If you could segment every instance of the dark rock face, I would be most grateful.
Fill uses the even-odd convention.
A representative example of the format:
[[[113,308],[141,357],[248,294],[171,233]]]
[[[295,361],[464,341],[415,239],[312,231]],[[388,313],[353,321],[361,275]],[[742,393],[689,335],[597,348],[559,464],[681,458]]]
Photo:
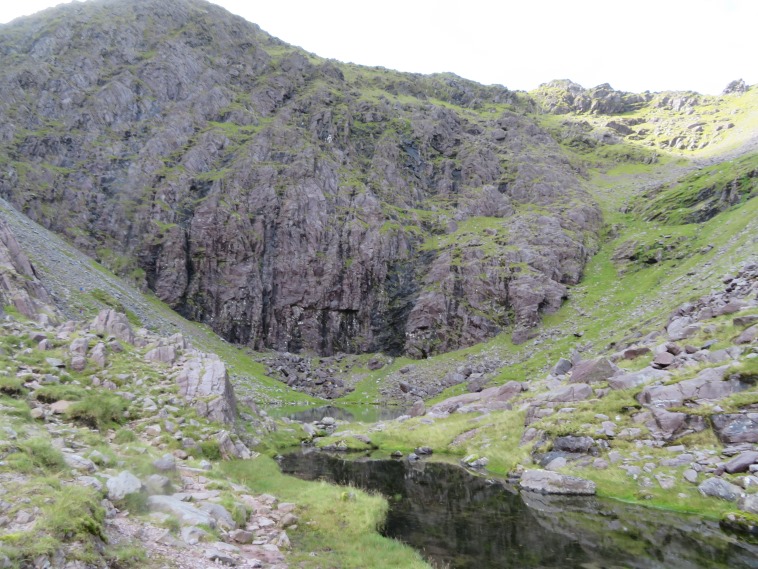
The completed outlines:
[[[98,1],[62,6],[3,27],[0,36],[0,193],[34,220],[69,237],[78,246],[154,293],[184,315],[207,324],[230,341],[283,351],[311,350],[321,353],[383,351],[421,357],[476,343],[512,326],[516,342],[526,340],[542,314],[557,309],[596,247],[601,215],[551,138],[527,117],[496,105],[521,103],[502,87],[486,87],[449,75],[421,76],[343,65],[313,57],[266,34],[257,27],[199,0]],[[488,104],[498,111],[483,113]]]

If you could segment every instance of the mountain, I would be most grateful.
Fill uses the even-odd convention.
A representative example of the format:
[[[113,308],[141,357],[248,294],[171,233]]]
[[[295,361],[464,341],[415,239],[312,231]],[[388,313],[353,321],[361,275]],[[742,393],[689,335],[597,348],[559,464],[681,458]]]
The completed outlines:
[[[516,341],[526,339],[542,313],[555,310],[597,246],[600,212],[552,138],[522,111],[524,97],[500,87],[484,87],[448,74],[425,77],[326,61],[287,45],[214,5],[192,0],[104,1],[62,6],[0,28],[2,116],[0,193],[34,220],[68,237],[75,245],[155,293],[183,315],[204,322],[228,340],[261,348],[318,353],[380,351],[423,357],[478,342],[513,327]]]

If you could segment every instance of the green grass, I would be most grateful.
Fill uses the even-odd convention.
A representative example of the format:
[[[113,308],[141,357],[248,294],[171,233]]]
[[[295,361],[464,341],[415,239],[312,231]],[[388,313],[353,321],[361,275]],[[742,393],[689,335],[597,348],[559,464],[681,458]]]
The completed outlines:
[[[124,415],[129,403],[123,398],[114,394],[100,392],[88,395],[83,399],[72,404],[66,411],[67,417],[73,421],[101,431],[122,423],[126,420]]]
[[[255,492],[271,493],[283,501],[291,501],[298,504],[297,514],[303,521],[295,531],[288,531],[294,547],[287,560],[290,564],[305,568],[328,567],[371,569],[383,569],[389,567],[425,568],[429,567],[414,550],[398,542],[381,536],[377,530],[383,523],[388,507],[385,499],[377,495],[371,495],[357,489],[350,492],[355,496],[355,500],[344,500],[345,492],[343,488],[322,482],[307,482],[281,474],[275,462],[267,457],[261,456],[253,461],[221,462],[220,469],[224,477],[245,485]]]

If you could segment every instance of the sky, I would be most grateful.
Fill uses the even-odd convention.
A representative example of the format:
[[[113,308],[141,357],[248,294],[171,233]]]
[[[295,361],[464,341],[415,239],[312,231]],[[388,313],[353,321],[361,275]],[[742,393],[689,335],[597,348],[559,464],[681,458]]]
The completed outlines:
[[[481,83],[503,85],[513,90],[530,90],[552,79],[570,79],[588,88],[606,82],[618,90],[631,91],[693,90],[707,94],[719,94],[731,80],[742,78],[749,84],[758,84],[757,46],[754,29],[758,18],[758,0],[637,0],[628,3],[611,0],[387,0],[379,1],[311,0],[213,0],[217,4],[253,22],[272,35],[317,55],[342,61],[420,73],[450,72]],[[63,0],[0,0],[0,24],[59,3]]]

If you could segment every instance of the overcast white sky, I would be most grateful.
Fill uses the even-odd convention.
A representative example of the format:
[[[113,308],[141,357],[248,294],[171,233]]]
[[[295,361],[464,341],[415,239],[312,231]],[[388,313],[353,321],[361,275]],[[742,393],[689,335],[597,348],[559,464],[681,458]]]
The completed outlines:
[[[213,0],[217,4],[256,23],[272,35],[321,56],[368,65],[422,73],[449,71],[485,84],[499,83],[511,89],[528,90],[554,78],[569,78],[587,87],[607,82],[615,88],[634,92],[689,89],[716,95],[733,79],[743,78],[750,84],[758,83],[758,44],[755,29],[758,19],[758,0],[635,0],[629,3],[606,0],[386,0],[380,2],[335,0]],[[0,23],[58,4],[62,0],[0,0]]]

